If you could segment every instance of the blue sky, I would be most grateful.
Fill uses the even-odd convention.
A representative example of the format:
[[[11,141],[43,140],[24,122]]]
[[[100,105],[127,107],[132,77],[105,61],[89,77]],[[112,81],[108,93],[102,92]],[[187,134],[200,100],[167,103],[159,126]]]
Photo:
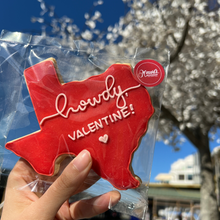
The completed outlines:
[[[36,31],[36,32],[40,30],[40,25],[36,23],[31,23],[31,17],[35,16],[37,18],[40,14],[40,3],[36,0],[8,0],[1,3],[3,3],[0,8],[0,29],[4,29],[12,31],[20,31],[24,32],[29,31]],[[89,11],[93,6],[93,0],[82,0],[78,1],[74,0],[45,0],[46,4],[55,6],[55,10],[56,14],[60,17],[65,15],[73,19],[75,24],[82,29],[84,25],[85,21],[84,14]],[[96,10],[102,11],[102,16],[104,23],[99,24],[100,29],[104,29],[118,21],[119,17],[124,15],[125,11],[124,4],[119,0],[107,0],[104,4],[96,7]]]
[[[34,31],[36,33],[40,32],[40,25],[36,23],[31,23],[31,17],[33,16],[38,17],[40,12],[40,3],[36,0],[3,0],[0,9],[0,30],[4,29],[9,31],[28,32]],[[173,152],[172,147],[165,145],[161,142],[157,142],[155,146],[155,150],[152,169],[151,181],[154,181],[155,176],[159,173],[167,173],[170,169],[170,165],[178,159],[183,158],[187,156],[196,152],[196,149],[188,142],[184,143],[181,148],[179,152]],[[92,0],[78,0],[80,1],[72,0],[45,0],[49,5],[53,4],[56,8],[55,11],[60,17],[66,15],[72,18],[79,28],[83,28],[84,23],[85,21],[84,14],[90,10],[92,6]],[[104,29],[118,21],[119,17],[124,15],[125,11],[125,8],[122,1],[116,0],[106,0],[102,6],[98,6],[97,9],[102,13],[102,17],[104,21],[102,24],[99,24],[99,28]],[[211,149],[218,145],[214,141],[211,145]]]

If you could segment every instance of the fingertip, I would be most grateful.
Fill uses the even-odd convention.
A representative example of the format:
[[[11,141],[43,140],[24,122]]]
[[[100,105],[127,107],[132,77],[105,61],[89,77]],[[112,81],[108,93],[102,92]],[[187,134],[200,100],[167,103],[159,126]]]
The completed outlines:
[[[108,207],[109,209],[114,206],[120,201],[121,197],[121,196],[120,192],[119,192],[115,190],[113,191],[111,191],[110,194],[109,206]]]
[[[104,194],[98,197],[97,198],[95,202],[94,201],[93,205],[99,207],[101,206],[109,209],[116,205],[119,201],[121,199],[121,195],[118,191],[114,190],[115,191],[111,191]]]
[[[72,162],[72,165],[80,172],[81,172],[88,167],[88,164],[89,166],[91,162],[92,164],[92,161],[91,156],[89,151],[85,150],[84,150],[80,152],[77,156]]]
[[[121,194],[117,191],[111,191],[91,199],[85,200],[81,200],[71,204],[70,208],[70,212],[73,219],[91,218],[99,214],[103,213],[117,204],[121,198]]]

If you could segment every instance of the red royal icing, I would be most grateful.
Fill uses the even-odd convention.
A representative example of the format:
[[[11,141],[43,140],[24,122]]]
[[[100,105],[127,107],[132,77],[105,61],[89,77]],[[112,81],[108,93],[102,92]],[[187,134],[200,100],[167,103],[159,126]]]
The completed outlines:
[[[133,153],[138,147],[140,139],[146,132],[148,122],[154,111],[151,102],[150,97],[146,89],[137,82],[133,77],[131,67],[126,64],[116,64],[112,65],[103,73],[99,75],[91,77],[83,81],[75,81],[64,84],[60,83],[52,60],[47,60],[31,67],[25,70],[24,74],[30,95],[40,126],[40,130],[34,133],[7,143],[6,148],[27,160],[38,173],[49,176],[54,175],[56,159],[60,156],[66,154],[77,155],[84,149],[90,151],[93,161],[92,169],[103,178],[107,180],[114,186],[119,189],[137,188],[141,184],[131,171],[131,162]]]

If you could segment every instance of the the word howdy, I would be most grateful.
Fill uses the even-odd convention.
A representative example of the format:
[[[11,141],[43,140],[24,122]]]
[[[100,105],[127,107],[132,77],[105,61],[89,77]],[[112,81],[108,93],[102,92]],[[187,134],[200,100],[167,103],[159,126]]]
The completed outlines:
[[[80,111],[82,111],[82,112],[86,110],[88,106],[96,107],[98,105],[96,104],[101,104],[102,100],[107,102],[110,99],[115,99],[116,97],[116,107],[120,109],[122,109],[126,107],[126,100],[124,96],[128,91],[139,88],[142,85],[138,85],[127,88],[123,91],[122,90],[120,85],[117,86],[119,87],[113,87],[115,83],[115,79],[112,75],[108,75],[106,78],[105,83],[105,90],[100,94],[98,94],[98,98],[94,97],[90,98],[85,101],[86,100],[80,100],[77,108],[71,107],[69,107],[65,115],[62,113],[66,110],[67,104],[67,96],[63,93],[58,94],[55,101],[55,108],[57,113],[50,115],[46,117],[41,120],[40,125],[42,125],[45,120],[53,118],[57,116],[60,116],[64,118],[68,118],[70,113],[76,113]],[[60,111],[59,106],[59,101],[62,97],[64,99],[64,103]],[[122,104],[120,106],[120,102],[121,100]],[[110,84],[109,86],[109,82],[111,82]]]

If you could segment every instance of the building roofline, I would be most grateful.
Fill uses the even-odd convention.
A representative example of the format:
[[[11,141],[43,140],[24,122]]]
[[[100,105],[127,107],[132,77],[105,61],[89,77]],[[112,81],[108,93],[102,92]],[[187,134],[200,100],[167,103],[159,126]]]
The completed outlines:
[[[191,184],[193,185],[189,184],[176,184],[160,183],[149,183],[149,187],[153,187],[164,188],[180,188],[195,189],[200,189],[200,184]]]

